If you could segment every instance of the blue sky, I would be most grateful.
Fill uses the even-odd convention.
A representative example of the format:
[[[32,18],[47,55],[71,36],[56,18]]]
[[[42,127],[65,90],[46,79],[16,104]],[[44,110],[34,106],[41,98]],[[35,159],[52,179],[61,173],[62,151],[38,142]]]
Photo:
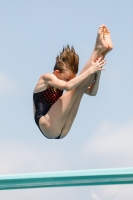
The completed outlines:
[[[102,0],[67,1],[61,0],[52,1],[44,0],[25,0],[21,1],[15,0],[0,0],[0,24],[1,28],[0,35],[0,126],[0,174],[23,173],[28,173],[52,171],[90,169],[95,168],[133,167],[133,107],[132,109],[133,96],[132,89],[133,81],[132,77],[133,71],[132,61],[133,43],[132,1],[118,0],[114,2]],[[47,140],[39,131],[33,119],[32,102],[32,94],[36,83],[40,75],[47,72],[52,72],[56,56],[62,49],[63,45],[69,44],[74,46],[80,58],[79,71],[80,71],[93,51],[98,27],[103,23],[107,25],[111,32],[112,38],[114,45],[114,50],[107,57],[106,71],[102,72],[99,90],[97,96],[91,97],[84,95],[76,118],[72,128],[67,136],[61,140]],[[23,199],[27,200],[32,198],[33,200],[42,199],[50,200],[55,199],[61,200],[72,199],[80,200],[81,198],[85,200],[101,199],[101,200],[113,198],[115,200],[122,199],[120,200],[133,199],[133,185],[129,186],[110,186],[89,188],[89,187],[46,189],[10,191],[1,191],[0,195],[2,199]],[[105,190],[107,191],[106,197]]]

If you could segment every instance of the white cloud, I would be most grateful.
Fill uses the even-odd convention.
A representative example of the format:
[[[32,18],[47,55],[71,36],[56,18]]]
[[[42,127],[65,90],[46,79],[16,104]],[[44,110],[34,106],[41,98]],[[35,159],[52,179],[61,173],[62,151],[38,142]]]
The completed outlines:
[[[0,73],[0,95],[5,95],[13,93],[17,91],[17,85],[6,75],[2,73]]]
[[[105,166],[107,167],[111,166],[120,167],[128,167],[133,166],[133,158],[132,160],[133,154],[133,120],[131,120],[125,124],[121,125],[122,124],[118,125],[108,122],[103,122],[99,128],[91,135],[91,138],[88,138],[88,140],[83,148],[83,150],[84,154],[88,154],[96,160],[96,159],[100,160],[101,159],[100,163],[101,167]]]
[[[2,152],[0,155],[0,174],[4,174],[25,173],[33,173],[37,172],[54,171],[59,171],[66,167],[66,163],[62,161],[64,157],[63,152],[55,145],[53,140],[53,145],[51,147],[50,142],[46,142],[45,145],[45,149],[41,146],[36,146],[36,144],[34,143],[21,142],[20,140],[11,140],[13,139],[7,140],[1,139],[0,144],[0,152]]]

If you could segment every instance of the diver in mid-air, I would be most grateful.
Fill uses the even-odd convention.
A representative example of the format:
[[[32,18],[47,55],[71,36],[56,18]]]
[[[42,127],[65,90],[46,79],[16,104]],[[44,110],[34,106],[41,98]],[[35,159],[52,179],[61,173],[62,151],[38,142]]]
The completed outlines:
[[[85,93],[91,96],[95,96],[98,90],[101,71],[106,70],[103,67],[106,63],[105,57],[107,53],[113,49],[113,45],[111,39],[110,33],[108,29],[105,25],[99,27],[95,46],[91,56],[77,77],[76,75],[78,72],[79,57],[72,46],[70,49],[69,45],[63,49],[59,56],[57,56],[56,61],[54,68],[53,73],[44,74],[40,77],[38,82],[34,90],[33,97],[34,117],[37,125],[44,136],[50,139],[57,139],[64,138],[68,133],[72,125],[77,113],[83,94]],[[63,93],[64,89],[67,91]]]

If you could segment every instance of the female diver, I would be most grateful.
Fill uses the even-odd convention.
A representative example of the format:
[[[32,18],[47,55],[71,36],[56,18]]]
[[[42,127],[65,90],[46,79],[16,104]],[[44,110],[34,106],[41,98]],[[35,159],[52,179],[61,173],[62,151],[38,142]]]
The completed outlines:
[[[57,56],[55,65],[53,73],[48,73],[41,76],[34,90],[33,97],[34,117],[36,123],[43,135],[49,139],[58,139],[63,138],[66,136],[70,129],[76,116],[80,102],[84,93],[92,96],[96,95],[98,89],[101,71],[106,69],[102,68],[106,63],[105,56],[113,47],[111,40],[110,33],[106,26],[103,25],[99,27],[95,46],[94,50],[90,58],[83,68],[79,76],[75,77],[78,71],[79,58],[75,51],[73,47],[71,48],[68,46],[61,52],[59,56]],[[63,90],[67,91],[63,94]]]

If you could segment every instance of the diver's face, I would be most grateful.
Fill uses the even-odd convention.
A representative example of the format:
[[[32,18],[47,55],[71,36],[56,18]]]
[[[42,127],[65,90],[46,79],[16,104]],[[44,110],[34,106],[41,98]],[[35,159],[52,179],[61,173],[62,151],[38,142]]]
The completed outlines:
[[[61,80],[63,80],[67,82],[76,77],[76,74],[75,74],[69,70],[65,70],[62,72],[58,71],[60,70],[55,70],[54,73],[57,78]]]

